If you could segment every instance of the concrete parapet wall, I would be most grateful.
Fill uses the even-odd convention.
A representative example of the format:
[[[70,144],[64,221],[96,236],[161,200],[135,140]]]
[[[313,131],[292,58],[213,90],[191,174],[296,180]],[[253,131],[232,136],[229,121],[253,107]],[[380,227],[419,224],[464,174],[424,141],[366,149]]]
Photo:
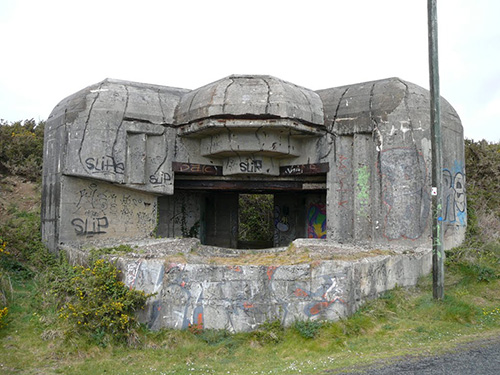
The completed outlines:
[[[238,258],[242,253],[227,252],[228,264],[214,264],[212,255],[224,253],[223,249],[200,246],[196,239],[157,241],[153,244],[154,250],[148,250],[147,242],[137,245],[137,253],[114,258],[127,286],[155,294],[149,301],[146,308],[141,314],[140,319],[153,329],[168,328],[185,329],[192,325],[210,329],[227,329],[235,332],[252,330],[267,320],[280,320],[285,326],[299,320],[337,320],[351,315],[364,303],[397,286],[407,287],[414,286],[420,277],[431,272],[431,249],[382,251],[350,248],[346,250],[320,240],[299,240],[294,242],[295,251],[304,251],[308,254],[339,254],[339,260],[327,258],[298,264],[238,264]],[[69,252],[81,257],[81,250],[66,248]],[[288,251],[282,248],[271,250],[276,253]],[[185,254],[183,259],[178,259],[180,250]],[[315,249],[316,244],[321,244],[321,250]]]

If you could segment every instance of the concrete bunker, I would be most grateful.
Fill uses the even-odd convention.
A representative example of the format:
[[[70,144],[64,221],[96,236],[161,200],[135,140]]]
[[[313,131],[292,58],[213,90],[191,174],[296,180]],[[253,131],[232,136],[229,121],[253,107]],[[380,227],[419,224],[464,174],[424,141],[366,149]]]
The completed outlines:
[[[158,299],[151,302],[147,318],[152,327],[183,327],[191,322],[204,305],[206,327],[219,328],[228,323],[235,330],[248,329],[282,310],[289,313],[280,317],[288,323],[295,319],[331,319],[351,313],[365,300],[395,285],[412,285],[422,273],[429,272],[430,236],[431,152],[428,90],[397,78],[313,91],[271,76],[233,75],[194,90],[107,79],[71,95],[56,106],[47,121],[45,131],[42,207],[42,237],[51,251],[64,250],[75,258],[84,256],[87,248],[133,243],[154,252],[145,257],[120,258],[128,285],[159,293]],[[445,249],[461,243],[465,237],[466,205],[463,129],[456,111],[442,98],[444,213],[443,222]],[[211,266],[190,253],[194,249],[201,254],[243,254],[246,248],[274,248],[267,251],[285,251],[289,243],[318,250],[320,266],[302,265],[276,271],[275,265],[230,268]],[[245,194],[272,194],[272,238],[265,243],[244,243],[238,233],[239,197]],[[332,261],[332,255],[344,253],[346,245],[367,251],[375,249],[398,252],[395,259],[377,258],[378,265],[360,263],[355,265]],[[186,257],[184,264],[167,262],[164,256],[181,251]],[[246,318],[235,323],[236,302],[260,308],[241,308]],[[162,306],[180,319],[154,313],[154,307]],[[223,323],[217,320],[222,308],[226,313]]]

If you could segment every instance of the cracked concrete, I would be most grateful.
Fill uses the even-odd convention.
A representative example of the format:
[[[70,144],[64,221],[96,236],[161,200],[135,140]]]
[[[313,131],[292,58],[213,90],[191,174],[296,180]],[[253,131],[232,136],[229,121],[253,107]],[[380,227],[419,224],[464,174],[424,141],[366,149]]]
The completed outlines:
[[[209,329],[227,329],[234,332],[252,330],[266,320],[279,320],[286,326],[298,320],[337,320],[351,315],[367,301],[396,286],[409,287],[415,285],[419,277],[429,272],[431,266],[430,249],[394,249],[390,251],[349,246],[320,240],[295,240],[290,247],[251,251],[233,250],[201,245],[197,239],[162,239],[129,243],[133,251],[125,254],[108,256],[122,272],[122,279],[127,286],[155,294],[148,301],[146,309],[140,313],[140,319],[153,329],[159,329],[163,327],[185,329],[192,325]],[[78,249],[65,246],[71,260],[82,263],[81,255],[85,253]]]
[[[282,166],[329,164],[327,201],[328,235],[331,239],[353,242],[415,241],[429,244],[428,219],[412,224],[403,215],[417,208],[400,208],[401,217],[390,219],[394,215],[393,198],[382,192],[404,191],[406,182],[389,177],[384,171],[397,171],[399,160],[383,156],[407,149],[415,149],[415,156],[405,152],[406,171],[397,178],[422,180],[419,191],[408,191],[414,198],[399,196],[407,202],[421,202],[422,208],[427,204],[430,179],[429,122],[427,110],[429,92],[408,82],[395,78],[323,90],[315,92],[269,76],[231,76],[192,91],[109,79],[83,90],[63,101],[53,111],[47,125],[46,166],[44,176],[57,185],[69,177],[88,178],[117,185],[108,188],[122,194],[122,189],[160,195],[173,195],[176,176],[172,169],[172,162],[182,162],[195,165],[212,165],[222,169],[225,176],[266,176],[279,182],[283,179],[279,171]],[[443,99],[443,124],[445,144],[444,164],[446,169],[463,176],[463,141],[459,119],[452,107]],[[444,223],[447,243],[458,244],[463,237],[465,212],[460,210],[461,221]],[[356,176],[360,168],[367,168],[365,192],[371,197],[368,207],[348,191],[360,191],[356,185],[358,178],[346,179],[346,172]],[[388,226],[397,226],[397,222],[414,225],[419,236],[386,237],[388,232],[405,232]],[[51,205],[50,215],[43,218],[47,222],[57,220],[65,209]],[[54,186],[44,194],[61,194],[61,189]],[[353,211],[353,217],[341,214],[345,210]],[[56,202],[60,199],[52,195],[49,201]],[[59,230],[49,233],[59,236]]]

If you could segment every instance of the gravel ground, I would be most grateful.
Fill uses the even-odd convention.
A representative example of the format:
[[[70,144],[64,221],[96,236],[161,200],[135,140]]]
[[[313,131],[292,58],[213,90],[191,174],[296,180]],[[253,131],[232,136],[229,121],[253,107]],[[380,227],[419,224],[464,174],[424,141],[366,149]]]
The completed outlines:
[[[396,358],[369,366],[356,368],[349,368],[340,370],[326,371],[327,374],[371,375],[500,375],[500,336],[462,345],[453,351],[435,356],[405,357]]]

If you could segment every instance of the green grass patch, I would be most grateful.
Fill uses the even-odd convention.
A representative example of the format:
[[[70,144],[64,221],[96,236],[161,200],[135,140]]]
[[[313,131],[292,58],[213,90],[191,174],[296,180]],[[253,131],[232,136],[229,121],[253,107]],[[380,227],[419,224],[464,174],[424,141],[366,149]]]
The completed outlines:
[[[90,262],[92,262],[102,258],[106,256],[113,255],[117,256],[121,255],[125,255],[133,252],[138,250],[131,247],[132,246],[121,244],[123,245],[118,245],[113,247],[99,248],[94,248],[90,249]]]
[[[108,373],[153,374],[236,373],[241,374],[270,373],[313,373],[372,361],[376,359],[454,346],[462,342],[493,333],[500,334],[500,312],[497,298],[492,295],[494,289],[498,290],[498,280],[490,283],[475,282],[467,287],[458,284],[448,288],[446,298],[442,301],[432,300],[428,276],[415,289],[407,290],[398,288],[367,304],[351,318],[333,322],[297,322],[289,328],[284,328],[276,321],[267,322],[254,332],[233,334],[225,330],[202,330],[198,332],[169,330],[152,332],[143,327],[136,330],[137,339],[133,346],[113,341],[105,347],[97,345],[80,334],[67,335],[57,316],[57,311],[43,309],[44,296],[39,294],[36,283],[15,281],[15,296],[6,326],[0,332],[0,357],[5,367],[24,374],[39,371],[49,374],[55,373],[74,374]],[[483,299],[480,306],[471,296]]]

